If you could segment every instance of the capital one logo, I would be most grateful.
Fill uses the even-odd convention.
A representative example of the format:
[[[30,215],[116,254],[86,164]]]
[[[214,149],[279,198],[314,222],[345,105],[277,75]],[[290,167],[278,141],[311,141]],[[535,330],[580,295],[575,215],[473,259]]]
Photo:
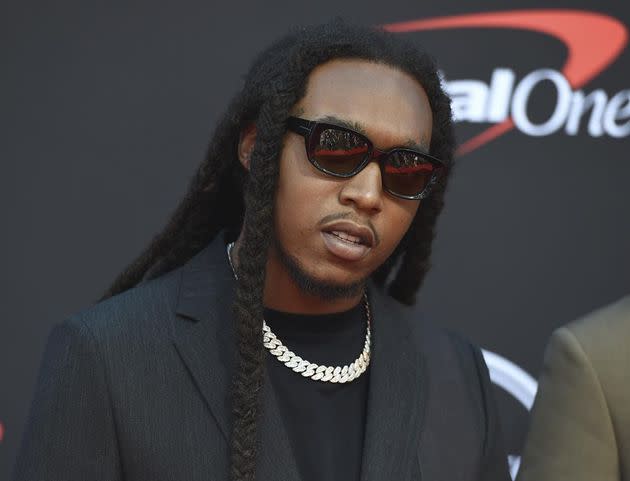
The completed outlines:
[[[558,70],[546,68],[536,69],[518,80],[513,70],[507,67],[498,67],[485,79],[444,80],[444,87],[451,97],[455,122],[490,123],[494,125],[461,144],[457,152],[461,155],[476,149],[515,128],[526,135],[537,137],[563,132],[570,137],[582,133],[595,137],[606,136],[617,138],[630,136],[630,88],[610,94],[600,88],[587,92],[581,88],[614,62],[624,49],[628,41],[628,28],[615,18],[597,13],[577,10],[541,9],[472,14],[416,20],[385,25],[386,30],[399,33],[430,30],[478,28],[493,29],[512,29],[532,31],[556,38],[568,48],[566,63]],[[527,114],[532,93],[544,83],[550,83],[556,91],[556,102],[547,118],[536,123]]]

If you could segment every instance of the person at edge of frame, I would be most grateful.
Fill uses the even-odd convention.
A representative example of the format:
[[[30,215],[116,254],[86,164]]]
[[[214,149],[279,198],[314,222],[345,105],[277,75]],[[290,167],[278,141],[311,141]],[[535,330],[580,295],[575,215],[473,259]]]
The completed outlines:
[[[575,481],[626,481],[630,479],[630,294],[598,309],[554,330],[545,351],[544,363],[534,404],[517,481],[552,481],[564,479]]]
[[[217,126],[205,158],[169,222],[94,305],[54,326],[48,339],[20,451],[15,464],[13,481],[40,480],[287,480],[509,480],[509,472],[488,371],[479,348],[453,332],[440,328],[412,307],[428,268],[432,241],[452,165],[455,144],[450,105],[431,57],[397,35],[337,19],[321,25],[294,29],[257,56],[240,91]]]

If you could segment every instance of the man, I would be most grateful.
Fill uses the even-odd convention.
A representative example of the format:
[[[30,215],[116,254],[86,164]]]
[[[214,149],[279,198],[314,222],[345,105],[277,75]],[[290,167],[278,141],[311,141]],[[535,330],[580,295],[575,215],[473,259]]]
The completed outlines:
[[[630,481],[630,295],[554,331],[547,348],[537,396],[533,407],[531,422],[518,477],[518,481],[553,481],[565,479],[575,481]]]
[[[335,22],[292,33],[267,49],[254,63],[242,90],[219,125],[191,189],[165,229],[113,285],[100,303],[56,327],[49,341],[22,449],[16,464],[16,481],[29,479],[152,480],[162,479],[303,480],[508,480],[508,471],[487,371],[479,349],[431,324],[409,308],[426,271],[435,222],[441,208],[454,145],[449,103],[431,59],[392,34]]]

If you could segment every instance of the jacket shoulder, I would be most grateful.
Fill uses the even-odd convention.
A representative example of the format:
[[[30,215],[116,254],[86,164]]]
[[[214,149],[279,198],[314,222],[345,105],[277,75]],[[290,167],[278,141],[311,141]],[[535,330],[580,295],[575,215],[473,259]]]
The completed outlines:
[[[627,353],[627,340],[630,336],[630,295],[620,299],[613,303],[595,310],[583,316],[556,330],[553,335],[557,337],[563,332],[569,331],[576,339],[590,358],[606,357],[610,358],[612,353]]]
[[[424,363],[423,372],[427,394],[425,413],[425,451],[428,444],[436,443],[450,446],[456,452],[466,452],[472,461],[470,467],[479,474],[478,479],[509,480],[507,458],[500,426],[499,415],[489,374],[481,349],[463,335],[429,320],[421,314],[415,317],[414,335],[420,344]],[[434,456],[438,457],[444,455],[435,451]]]
[[[410,313],[411,323],[411,330],[416,341],[420,346],[425,356],[442,363],[464,371],[469,374],[476,373],[481,349],[460,333],[434,322],[422,313]]]
[[[109,340],[122,340],[131,338],[135,340],[155,338],[160,338],[167,334],[169,326],[168,321],[173,314],[177,298],[181,276],[181,267],[154,279],[144,281],[129,289],[77,312],[62,322],[83,329],[87,329],[97,342]]]
[[[422,313],[415,313],[411,318],[411,329],[422,353],[426,367],[428,377],[431,381],[431,396],[442,399],[458,399],[467,402],[467,409],[474,411],[478,426],[481,431],[485,429],[487,410],[487,397],[490,383],[488,370],[483,357],[481,349],[460,333],[439,324],[429,319]]]
[[[624,317],[629,315],[629,297],[596,310],[554,331],[547,344],[535,402],[533,406],[528,433],[523,452],[519,481],[558,479],[562,477],[577,480],[604,479],[617,479],[619,472],[619,461],[617,453],[625,452],[630,441],[630,433],[627,429],[630,412],[627,393],[627,367],[630,363],[627,345],[628,335],[619,330]],[[575,463],[584,452],[589,452],[588,463]]]

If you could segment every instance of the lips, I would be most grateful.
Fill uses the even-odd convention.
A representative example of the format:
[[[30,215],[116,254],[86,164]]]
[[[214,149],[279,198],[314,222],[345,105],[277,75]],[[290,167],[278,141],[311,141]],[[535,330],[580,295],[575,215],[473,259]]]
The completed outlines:
[[[337,257],[347,261],[357,261],[365,257],[375,243],[375,237],[371,229],[348,221],[343,221],[330,224],[322,228],[322,236],[326,247],[329,252]]]
[[[329,233],[334,235],[344,240],[357,244],[361,244],[363,243],[360,237],[354,236],[342,231],[331,231]]]

